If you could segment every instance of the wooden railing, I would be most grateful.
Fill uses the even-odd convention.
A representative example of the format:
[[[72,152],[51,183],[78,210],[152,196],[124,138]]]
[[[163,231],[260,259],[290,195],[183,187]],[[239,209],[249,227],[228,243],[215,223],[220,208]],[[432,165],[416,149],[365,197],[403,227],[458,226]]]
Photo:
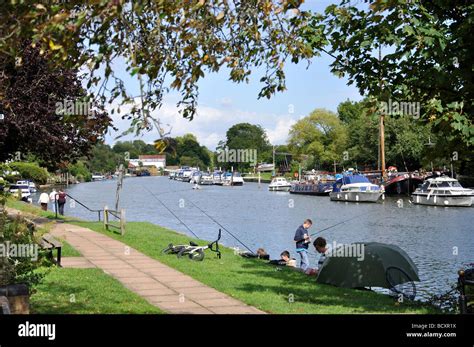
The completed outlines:
[[[120,234],[123,235],[125,234],[126,219],[125,218],[125,210],[123,209],[119,210],[121,211],[110,210],[106,205],[104,208],[104,226],[106,230],[110,230],[110,228],[116,229],[120,230]],[[119,225],[115,224],[110,221],[110,216],[114,217],[114,218],[118,219]]]

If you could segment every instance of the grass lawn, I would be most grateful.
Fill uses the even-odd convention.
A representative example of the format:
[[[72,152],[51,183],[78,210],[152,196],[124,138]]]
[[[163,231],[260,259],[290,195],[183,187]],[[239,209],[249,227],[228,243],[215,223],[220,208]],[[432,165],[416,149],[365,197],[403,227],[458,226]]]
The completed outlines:
[[[368,291],[351,290],[327,285],[316,284],[314,278],[287,268],[276,268],[256,259],[246,259],[234,254],[233,250],[226,248],[222,248],[222,259],[218,260],[215,254],[207,250],[205,260],[201,262],[195,262],[187,258],[179,259],[174,255],[165,255],[160,252],[170,243],[178,244],[188,243],[191,238],[159,226],[144,222],[133,222],[127,223],[126,235],[122,236],[112,232],[104,231],[102,223],[96,222],[75,222],[73,223],[102,233],[121,241],[142,252],[214,288],[255,307],[271,313],[332,313],[336,314],[357,313],[436,313],[436,309],[418,304],[399,304],[394,300],[386,296]],[[203,241],[193,240],[202,245]]]
[[[174,255],[165,255],[160,252],[170,243],[188,243],[192,238],[153,224],[145,222],[127,222],[127,230],[124,236],[111,232],[105,231],[101,222],[71,221],[70,222],[102,233],[121,241],[149,256],[182,272],[214,288],[255,307],[271,313],[331,313],[336,314],[359,313],[439,313],[435,308],[417,303],[407,303],[399,304],[393,299],[387,296],[371,292],[339,288],[327,285],[316,284],[314,278],[286,268],[276,268],[256,259],[246,259],[234,254],[233,250],[222,247],[222,259],[217,259],[214,253],[207,251],[204,261],[200,262],[194,262],[188,259],[179,259]],[[27,205],[31,213],[44,213],[37,208]],[[8,206],[24,210],[24,206],[15,207],[8,202]],[[98,284],[98,291],[105,286]],[[203,241],[193,240],[202,245]],[[63,280],[69,284],[67,277]]]
[[[152,314],[163,313],[158,308],[150,304],[141,297],[126,288],[119,282],[99,269],[85,269],[59,268],[55,267],[50,270],[42,283],[36,287],[36,293],[32,295],[30,300],[31,306],[31,313],[42,314]]]
[[[38,206],[20,201],[19,200],[12,197],[9,197],[7,200],[6,206],[12,208],[19,210],[28,214],[32,214],[36,216],[48,218],[53,219],[55,218],[55,214],[54,212],[50,210],[46,211],[41,210]],[[63,217],[59,215],[58,214],[58,219],[63,219]]]
[[[61,248],[62,257],[78,257],[82,256],[80,252],[78,251],[63,239],[58,239],[62,244],[62,250]]]

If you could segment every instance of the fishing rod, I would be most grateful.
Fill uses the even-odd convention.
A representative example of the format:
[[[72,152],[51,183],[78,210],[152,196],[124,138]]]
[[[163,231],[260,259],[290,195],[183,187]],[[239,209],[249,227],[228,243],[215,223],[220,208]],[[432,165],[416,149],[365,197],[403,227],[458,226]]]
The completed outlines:
[[[193,234],[197,239],[200,239],[198,235],[191,230],[190,227],[188,227],[186,223],[185,223],[170,209],[154,194],[147,188],[144,186],[141,187],[143,188],[147,191],[158,201],[174,216],[177,220],[185,226],[187,230]]]
[[[366,213],[357,215],[357,216],[351,218],[340,222],[323,229],[322,229],[311,234],[309,235],[312,236],[313,236],[322,232],[333,228],[339,225],[343,224],[361,217],[375,212],[377,210],[373,210]]]
[[[189,198],[188,201],[210,219],[215,223],[218,225],[231,236],[238,242],[242,245],[249,251],[253,254],[255,254],[252,250],[234,235],[226,228],[215,219],[203,210],[192,201]]]

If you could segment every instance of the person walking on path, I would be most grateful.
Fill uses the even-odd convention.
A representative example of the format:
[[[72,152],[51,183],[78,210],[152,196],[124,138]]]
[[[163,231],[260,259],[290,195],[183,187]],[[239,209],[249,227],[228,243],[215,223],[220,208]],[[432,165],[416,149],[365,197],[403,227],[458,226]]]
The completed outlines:
[[[58,195],[58,210],[60,215],[64,215],[64,206],[66,202],[66,193],[61,189],[60,188]]]
[[[312,226],[312,222],[310,219],[306,219],[303,224],[299,226],[295,233],[294,240],[296,243],[296,251],[300,256],[301,261],[300,262],[300,266],[301,270],[306,271],[309,266],[308,247],[311,239],[308,233],[308,229]]]
[[[38,202],[40,204],[43,211],[47,211],[48,210],[49,196],[46,192],[42,192],[40,196]]]
[[[52,203],[53,207],[53,212],[56,213],[56,209],[57,207],[56,203],[57,199],[57,191],[53,188],[52,192],[49,195],[49,199]]]

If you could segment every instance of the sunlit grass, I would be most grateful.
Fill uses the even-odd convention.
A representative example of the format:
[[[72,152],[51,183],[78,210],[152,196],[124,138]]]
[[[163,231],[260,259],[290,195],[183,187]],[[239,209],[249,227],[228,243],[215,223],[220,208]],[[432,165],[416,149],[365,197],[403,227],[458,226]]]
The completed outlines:
[[[48,273],[42,283],[36,287],[36,293],[32,295],[30,299],[31,307],[31,313],[44,314],[150,314],[162,313],[163,312],[138,295],[126,288],[119,282],[99,269],[83,269],[61,268],[53,268]]]
[[[226,248],[222,248],[222,258],[218,260],[215,253],[206,250],[205,259],[201,262],[196,262],[186,258],[179,259],[174,255],[167,255],[160,252],[170,243],[179,244],[188,243],[191,238],[159,226],[144,222],[133,222],[127,224],[127,230],[124,236],[104,230],[102,224],[97,222],[75,222],[75,224],[103,233],[115,239],[119,240],[144,253],[210,286],[244,302],[271,313],[332,313],[336,314],[357,313],[434,313],[435,309],[420,304],[410,303],[400,304],[390,297],[369,291],[353,290],[315,283],[315,278],[287,268],[278,268],[267,264],[263,261],[252,259],[246,259],[234,254],[233,250]],[[200,244],[204,242],[197,240],[192,240]]]

